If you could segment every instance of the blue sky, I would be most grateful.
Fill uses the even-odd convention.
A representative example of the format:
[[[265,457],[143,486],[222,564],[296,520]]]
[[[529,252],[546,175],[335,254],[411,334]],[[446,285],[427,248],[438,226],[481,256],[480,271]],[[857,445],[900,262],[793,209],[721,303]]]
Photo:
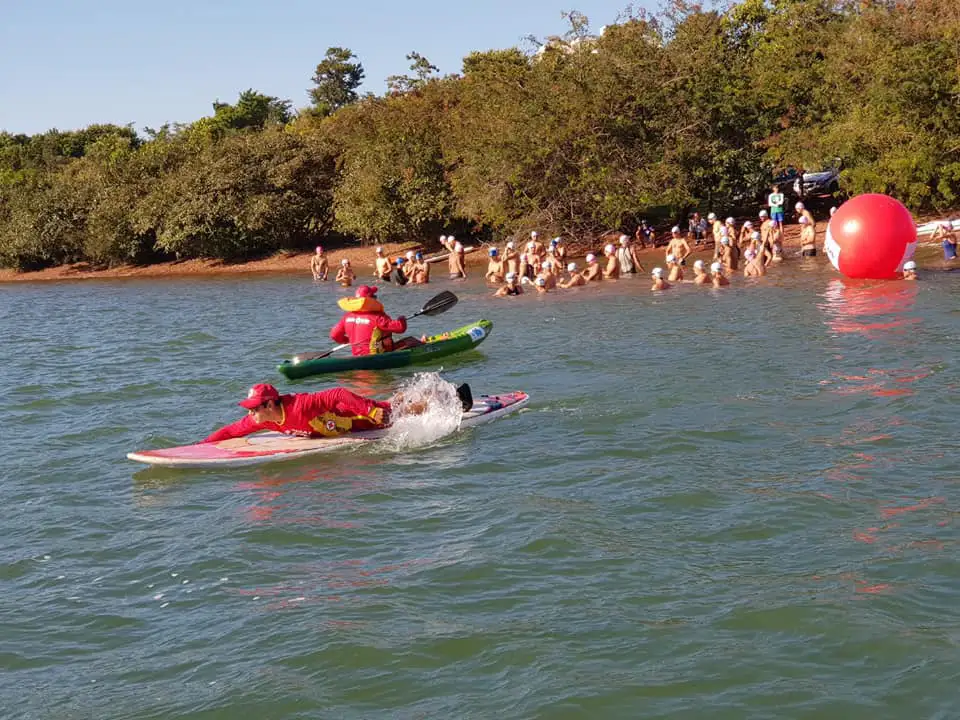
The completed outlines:
[[[443,74],[460,72],[462,57],[471,51],[518,46],[527,34],[543,37],[565,31],[562,11],[575,9],[587,15],[594,30],[615,21],[628,0],[488,0],[484,2],[425,0],[353,2],[314,0],[169,0],[153,3],[112,0],[4,0],[0,25],[0,130],[31,135],[55,127],[65,131],[100,122],[155,127],[167,122],[190,122],[210,113],[213,100],[232,102],[247,88],[292,101],[295,108],[307,106],[311,74],[329,46],[347,46],[357,55],[367,74],[363,90],[382,94],[387,76],[407,72],[406,54],[414,50],[426,56]],[[652,6],[651,0],[643,0],[634,6]]]

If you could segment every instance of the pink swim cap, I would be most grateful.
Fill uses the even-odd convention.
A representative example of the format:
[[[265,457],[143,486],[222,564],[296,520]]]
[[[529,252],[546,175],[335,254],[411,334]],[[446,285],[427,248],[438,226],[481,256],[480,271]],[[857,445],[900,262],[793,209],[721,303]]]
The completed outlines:
[[[316,249],[315,248],[317,254],[321,254],[323,251],[323,247],[321,246],[317,246]]]

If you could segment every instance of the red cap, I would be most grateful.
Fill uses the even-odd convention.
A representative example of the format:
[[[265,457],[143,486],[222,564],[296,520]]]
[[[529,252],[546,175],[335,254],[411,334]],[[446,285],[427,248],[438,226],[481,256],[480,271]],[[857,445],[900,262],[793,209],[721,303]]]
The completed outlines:
[[[269,384],[256,384],[250,388],[246,399],[237,404],[247,409],[253,409],[263,404],[268,401],[280,399],[280,394],[274,386]]]
[[[361,298],[376,297],[378,289],[376,286],[363,285],[358,287],[355,293],[355,298]]]

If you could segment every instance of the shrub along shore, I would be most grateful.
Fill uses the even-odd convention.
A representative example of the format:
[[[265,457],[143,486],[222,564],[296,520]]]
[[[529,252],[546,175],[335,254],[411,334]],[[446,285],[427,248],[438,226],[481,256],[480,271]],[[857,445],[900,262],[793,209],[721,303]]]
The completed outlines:
[[[501,242],[533,228],[590,245],[606,231],[632,231],[641,218],[679,225],[694,207],[727,215],[742,207],[752,212],[778,170],[791,166],[815,170],[835,157],[843,160],[841,187],[845,193],[886,192],[920,214],[957,206],[960,193],[960,19],[955,0],[863,1],[831,0],[746,0],[721,11],[676,2],[657,15],[626,13],[616,24],[594,31],[580,13],[568,13],[569,31],[530,46],[469,53],[459,74],[441,77],[425,57],[412,51],[410,74],[391,77],[383,95],[357,93],[364,76],[361,62],[348,48],[330,48],[314,70],[307,108],[251,89],[232,103],[215,102],[210,116],[141,133],[111,124],[31,136],[0,133],[0,266],[19,272],[49,268],[117,268],[123,276],[147,273],[141,267],[160,263],[171,274],[226,271],[252,259],[248,268],[300,264],[293,254],[320,244],[350,250],[376,243],[432,243],[441,232],[453,232],[466,242]]]

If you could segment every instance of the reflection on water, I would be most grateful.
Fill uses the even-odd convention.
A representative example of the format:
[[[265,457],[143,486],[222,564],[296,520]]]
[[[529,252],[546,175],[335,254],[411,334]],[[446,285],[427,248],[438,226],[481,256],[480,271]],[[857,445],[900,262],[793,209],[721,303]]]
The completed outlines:
[[[827,315],[826,324],[835,333],[860,333],[872,339],[887,331],[904,333],[917,330],[916,325],[922,322],[919,316],[906,314],[914,308],[917,292],[917,283],[901,281],[865,281],[834,279],[828,282],[826,290],[820,295],[823,301],[818,306]],[[883,316],[892,316],[887,319]]]

